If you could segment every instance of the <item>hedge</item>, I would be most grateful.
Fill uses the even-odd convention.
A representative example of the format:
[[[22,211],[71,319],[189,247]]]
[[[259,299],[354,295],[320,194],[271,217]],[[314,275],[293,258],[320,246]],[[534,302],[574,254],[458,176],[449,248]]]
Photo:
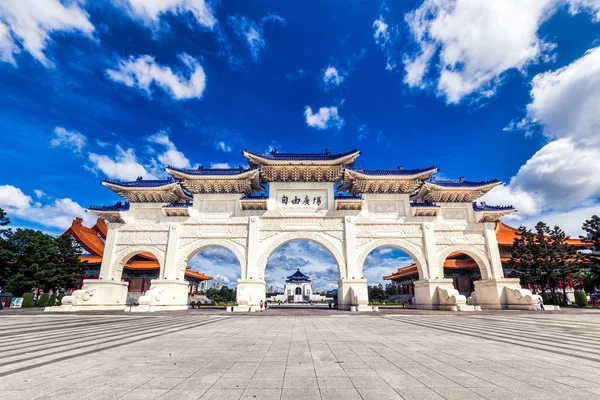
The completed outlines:
[[[584,307],[588,305],[587,295],[585,291],[583,290],[576,290],[574,293],[575,301],[576,305],[580,307]]]
[[[53,294],[49,296],[48,306],[55,306],[56,304],[57,297],[56,294]]]
[[[49,299],[50,295],[47,293],[42,293],[44,294],[40,295],[38,302],[38,304],[40,307],[44,307],[48,306]]]
[[[58,306],[62,305],[62,300],[64,296],[65,298],[65,294],[64,293],[60,293],[57,297],[57,301],[56,305]]]
[[[22,296],[23,298],[22,308],[31,307],[33,303],[33,294],[31,293],[26,293]]]

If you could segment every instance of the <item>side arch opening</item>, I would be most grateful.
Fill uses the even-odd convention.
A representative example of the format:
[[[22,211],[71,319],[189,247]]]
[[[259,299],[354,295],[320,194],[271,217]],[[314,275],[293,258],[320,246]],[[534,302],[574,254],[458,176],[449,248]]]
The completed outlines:
[[[369,252],[365,257],[362,268],[363,275],[368,281],[369,301],[373,304],[386,304],[407,306],[412,304],[415,293],[415,282],[423,277],[421,263],[408,253],[405,249],[397,245],[381,244]]]

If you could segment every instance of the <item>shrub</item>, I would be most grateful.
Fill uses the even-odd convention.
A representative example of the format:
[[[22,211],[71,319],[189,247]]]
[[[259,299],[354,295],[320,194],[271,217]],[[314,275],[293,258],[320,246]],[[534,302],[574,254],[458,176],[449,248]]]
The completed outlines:
[[[22,297],[24,297],[23,298],[22,308],[31,307],[33,303],[33,294],[31,293],[24,293]]]
[[[554,300],[552,296],[552,293],[548,292],[543,292],[540,294],[543,300],[544,304],[549,305],[555,305]]]
[[[38,304],[40,307],[44,307],[48,306],[49,299],[50,295],[47,293],[42,293],[44,294],[40,295],[38,302]]]
[[[57,297],[56,294],[53,294],[49,296],[48,306],[55,306],[56,304]]]
[[[65,294],[64,293],[61,293],[57,296],[57,300],[56,305],[58,306],[62,305],[62,300],[64,296],[65,298]]]
[[[584,307],[588,305],[587,296],[586,292],[583,290],[576,290],[574,293],[575,301],[576,305],[580,307]]]

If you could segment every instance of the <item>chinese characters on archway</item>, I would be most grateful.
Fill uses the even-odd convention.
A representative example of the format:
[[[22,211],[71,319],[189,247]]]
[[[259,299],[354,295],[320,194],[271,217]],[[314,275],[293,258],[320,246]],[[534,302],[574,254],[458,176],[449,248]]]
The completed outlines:
[[[322,203],[321,196],[312,197],[312,198],[307,195],[305,195],[303,199],[295,195],[293,199],[287,198],[289,196],[283,195],[281,199],[281,204],[284,205],[292,204],[293,205],[299,205],[308,206],[313,205],[320,206]]]

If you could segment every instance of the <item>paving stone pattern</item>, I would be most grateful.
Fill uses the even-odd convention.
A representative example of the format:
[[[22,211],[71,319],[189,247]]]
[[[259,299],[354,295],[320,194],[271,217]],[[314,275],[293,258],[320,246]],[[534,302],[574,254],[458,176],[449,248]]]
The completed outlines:
[[[240,315],[191,311],[171,314],[136,315],[130,314],[65,315],[15,313],[0,315],[0,399],[257,399],[450,399],[600,399],[600,313],[575,315],[561,314],[510,313],[462,314],[441,312],[364,315],[341,313],[322,315]]]

